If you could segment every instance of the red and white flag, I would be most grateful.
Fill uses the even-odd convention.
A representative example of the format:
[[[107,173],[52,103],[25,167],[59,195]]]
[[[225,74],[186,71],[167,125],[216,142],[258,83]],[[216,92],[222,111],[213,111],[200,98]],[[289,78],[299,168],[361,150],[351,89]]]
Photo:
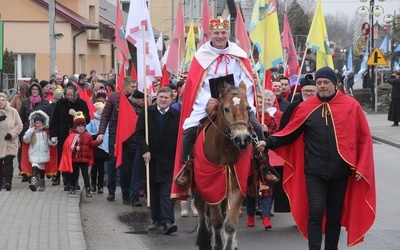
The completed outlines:
[[[132,2],[131,0],[126,28],[126,39],[136,47],[137,51],[137,62],[138,84],[138,89],[142,92],[144,89],[144,82],[148,86],[150,86],[155,77],[160,77],[162,76],[160,63],[159,62],[153,31],[147,7],[145,0],[136,0]],[[145,66],[144,63],[144,58],[145,60]]]
[[[287,51],[286,52],[287,64],[288,66],[286,70],[285,68],[285,73],[289,73],[288,75],[292,76],[298,74],[299,66],[296,50],[293,39],[291,29],[289,24],[288,17],[287,13],[284,13],[284,24],[282,36],[282,48]]]
[[[212,16],[211,17],[211,12],[209,8],[208,2],[207,0],[203,0],[203,8],[202,15],[201,30],[199,39],[198,48],[200,48],[203,44],[207,42],[209,38],[210,29],[209,24],[209,22]]]
[[[247,53],[248,57],[250,57],[251,53],[251,42],[249,37],[244,23],[243,18],[239,4],[236,4],[237,15],[235,28],[237,44]]]
[[[179,5],[173,34],[169,48],[169,52],[166,63],[168,71],[173,74],[178,75],[181,67],[180,63],[181,63],[185,55],[185,37],[184,22],[182,10],[182,2],[180,2]]]
[[[121,1],[117,0],[116,21],[115,34],[115,45],[117,49],[117,63],[122,64],[130,59],[130,53],[126,42],[125,33],[123,25],[122,13],[121,12],[120,6],[120,2]],[[129,65],[127,62],[125,65]]]

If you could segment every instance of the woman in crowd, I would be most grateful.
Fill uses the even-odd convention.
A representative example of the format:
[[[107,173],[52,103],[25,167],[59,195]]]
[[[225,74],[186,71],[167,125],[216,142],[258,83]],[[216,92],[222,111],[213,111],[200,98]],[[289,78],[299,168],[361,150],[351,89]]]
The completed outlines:
[[[16,109],[10,106],[6,96],[4,93],[0,93],[0,191],[3,186],[3,174],[5,181],[4,186],[7,191],[10,191],[12,186],[13,168],[13,158],[17,155],[18,151],[19,139],[18,137],[22,130],[22,123],[19,115]]]

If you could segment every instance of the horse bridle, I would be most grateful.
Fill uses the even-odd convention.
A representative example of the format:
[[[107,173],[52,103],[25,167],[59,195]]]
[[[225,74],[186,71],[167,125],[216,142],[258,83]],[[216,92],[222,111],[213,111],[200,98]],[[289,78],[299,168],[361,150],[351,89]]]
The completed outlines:
[[[231,132],[232,127],[236,125],[243,125],[247,127],[250,132],[250,134],[252,134],[253,128],[250,122],[250,114],[249,115],[249,121],[247,122],[246,122],[242,120],[235,121],[228,126],[228,123],[225,116],[225,112],[223,109],[223,108],[222,104],[219,104],[218,112],[222,112],[223,116],[223,120],[225,129],[227,132],[228,133],[225,133],[221,130],[218,127],[208,113],[207,112],[207,116],[210,122],[216,129],[218,131],[226,137],[233,142],[234,142],[234,138]]]

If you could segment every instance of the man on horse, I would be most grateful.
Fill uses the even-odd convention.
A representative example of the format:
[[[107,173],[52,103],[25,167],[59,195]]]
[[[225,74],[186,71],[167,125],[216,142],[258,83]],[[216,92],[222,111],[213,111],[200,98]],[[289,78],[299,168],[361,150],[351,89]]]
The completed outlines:
[[[196,138],[198,127],[201,119],[205,118],[207,114],[218,102],[211,94],[210,85],[214,80],[222,76],[228,79],[233,79],[233,83],[237,88],[242,81],[246,86],[246,93],[251,109],[251,121],[259,140],[257,147],[258,151],[263,151],[265,146],[264,138],[262,132],[261,127],[254,114],[256,112],[254,100],[255,96],[255,87],[253,75],[247,53],[234,43],[229,41],[229,21],[219,18],[210,20],[210,40],[198,49],[194,57],[190,67],[183,97],[178,141],[182,140],[182,144],[178,144],[175,160],[175,165],[174,176],[176,176],[176,181],[179,185],[173,185],[171,197],[177,199],[184,199],[188,195],[187,190],[191,182],[191,177],[190,172],[193,165],[190,158]]]

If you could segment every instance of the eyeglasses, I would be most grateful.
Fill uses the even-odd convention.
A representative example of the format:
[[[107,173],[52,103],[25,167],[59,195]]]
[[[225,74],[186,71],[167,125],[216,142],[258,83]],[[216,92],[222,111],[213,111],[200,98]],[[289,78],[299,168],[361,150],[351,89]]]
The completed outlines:
[[[313,90],[302,90],[302,93],[309,94],[313,94],[317,91]]]
[[[31,89],[32,91],[35,90],[39,91],[39,89],[37,88],[33,88]]]

